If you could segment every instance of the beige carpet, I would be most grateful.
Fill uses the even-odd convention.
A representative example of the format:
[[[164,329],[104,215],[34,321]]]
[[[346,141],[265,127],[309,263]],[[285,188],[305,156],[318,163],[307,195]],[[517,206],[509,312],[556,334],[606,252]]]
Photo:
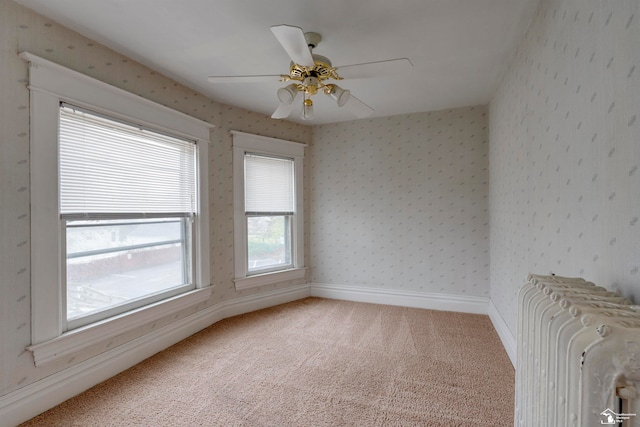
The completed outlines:
[[[23,426],[383,426],[513,426],[514,370],[487,316],[309,298],[268,309],[223,320],[113,378],[100,384],[27,422]]]

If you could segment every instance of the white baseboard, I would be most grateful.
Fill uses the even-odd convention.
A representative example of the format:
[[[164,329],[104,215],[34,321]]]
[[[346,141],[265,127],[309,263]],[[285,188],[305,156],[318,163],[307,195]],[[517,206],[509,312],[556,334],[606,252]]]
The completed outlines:
[[[393,305],[409,307],[480,314],[487,314],[489,299],[484,297],[475,297],[447,294],[424,293],[372,288],[325,284],[311,283],[311,296],[360,302]]]
[[[107,379],[112,377],[176,343],[225,318],[304,298],[310,295],[309,285],[300,285],[280,290],[272,291],[224,301],[127,343],[10,393],[0,397],[0,426],[5,427],[15,426],[49,409]]]
[[[498,334],[514,368],[516,367],[516,352],[517,348],[516,343],[516,339],[511,332],[503,318],[491,300],[489,304],[488,314],[492,322],[495,329]]]
[[[10,393],[0,397],[0,427],[14,426],[29,419],[98,384],[199,331],[225,318],[277,305],[311,296],[362,302],[489,315],[512,361],[515,365],[515,341],[504,321],[488,298],[456,295],[412,292],[393,290],[313,283],[260,293],[221,302],[137,339]]]
[[[219,303],[222,317],[214,321],[213,323],[226,318],[270,307],[305,298],[310,296],[310,284],[303,284],[272,291],[264,292],[230,300]]]

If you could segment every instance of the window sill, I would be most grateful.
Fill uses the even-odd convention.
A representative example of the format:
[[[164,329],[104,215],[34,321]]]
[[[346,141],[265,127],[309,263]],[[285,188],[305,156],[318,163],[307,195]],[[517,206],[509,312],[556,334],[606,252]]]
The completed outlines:
[[[33,353],[35,365],[39,367],[64,358],[95,345],[102,343],[121,334],[125,333],[182,310],[196,305],[207,300],[211,296],[212,286],[195,290],[121,315],[64,333],[58,337],[41,343],[30,346],[26,348]]]
[[[294,268],[287,270],[267,273],[241,278],[236,278],[234,281],[236,290],[238,291],[287,281],[304,278],[306,272],[306,268]]]

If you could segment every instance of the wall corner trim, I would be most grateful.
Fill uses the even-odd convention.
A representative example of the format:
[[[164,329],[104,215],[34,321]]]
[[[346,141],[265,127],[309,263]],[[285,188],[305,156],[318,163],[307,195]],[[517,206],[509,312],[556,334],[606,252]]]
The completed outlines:
[[[516,339],[511,332],[506,322],[493,303],[493,301],[489,301],[488,314],[491,321],[511,361],[512,365],[516,368],[517,352],[517,346]]]

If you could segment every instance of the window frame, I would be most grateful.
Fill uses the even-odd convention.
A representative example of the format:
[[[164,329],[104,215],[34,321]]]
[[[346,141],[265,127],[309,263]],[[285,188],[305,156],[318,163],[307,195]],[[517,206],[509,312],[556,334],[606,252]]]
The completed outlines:
[[[30,116],[31,242],[31,280],[32,344],[26,348],[32,352],[37,367],[60,359],[207,300],[211,296],[209,254],[208,177],[208,147],[212,125],[29,53],[24,51],[19,56],[29,63]],[[64,249],[60,231],[58,180],[58,127],[60,103],[68,103],[127,122],[133,122],[163,132],[195,141],[197,149],[197,187],[198,200],[196,206],[193,262],[195,266],[194,284],[196,289],[66,332],[66,308],[63,300],[62,264]]]
[[[231,131],[233,142],[234,219],[234,281],[236,290],[242,290],[304,278],[306,273],[304,246],[304,206],[303,181],[304,151],[306,144],[262,136],[236,131]],[[244,159],[245,153],[293,159],[294,163],[294,188],[295,210],[291,218],[291,226],[292,260],[291,267],[254,273],[248,271],[247,217],[245,213],[244,183]]]

